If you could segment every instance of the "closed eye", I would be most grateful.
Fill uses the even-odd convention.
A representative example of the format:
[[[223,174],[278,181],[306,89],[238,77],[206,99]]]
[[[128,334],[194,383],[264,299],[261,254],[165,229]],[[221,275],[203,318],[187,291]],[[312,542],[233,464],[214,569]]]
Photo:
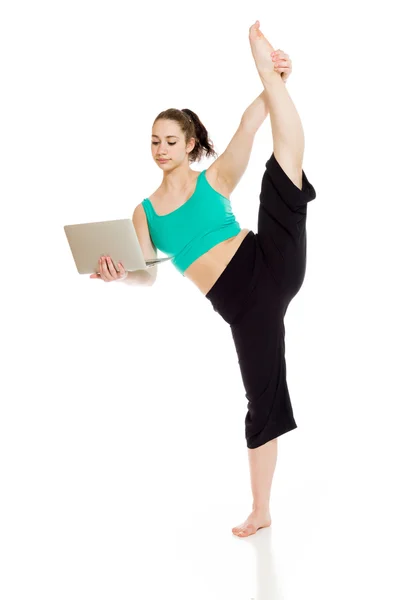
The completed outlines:
[[[159,142],[152,142],[153,145],[155,145],[159,144]],[[176,143],[177,142],[172,143],[168,142],[169,145],[175,145]]]

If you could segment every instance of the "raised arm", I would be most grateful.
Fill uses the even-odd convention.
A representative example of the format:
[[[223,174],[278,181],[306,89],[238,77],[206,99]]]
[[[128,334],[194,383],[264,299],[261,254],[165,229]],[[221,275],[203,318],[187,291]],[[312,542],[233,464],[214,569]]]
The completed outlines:
[[[214,162],[211,166],[209,170],[215,170],[217,175],[218,179],[223,180],[225,187],[228,191],[229,196],[238,184],[246,169],[248,164],[252,149],[256,131],[253,127],[247,126],[246,122],[242,120],[232,139],[225,150]]]

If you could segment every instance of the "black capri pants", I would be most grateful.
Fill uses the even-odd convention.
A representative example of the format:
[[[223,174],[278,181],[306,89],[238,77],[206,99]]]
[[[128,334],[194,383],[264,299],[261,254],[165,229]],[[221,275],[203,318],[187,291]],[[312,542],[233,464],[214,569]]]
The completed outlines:
[[[286,377],[284,316],[290,302],[300,289],[305,276],[306,264],[306,228],[307,204],[316,197],[315,189],[309,182],[303,170],[301,191],[288,177],[272,153],[262,179],[258,220],[258,233],[249,232],[221,275],[206,295],[215,310],[230,326],[235,345],[246,397],[248,401],[245,422],[245,435],[248,448],[254,449],[297,427],[293,413]]]

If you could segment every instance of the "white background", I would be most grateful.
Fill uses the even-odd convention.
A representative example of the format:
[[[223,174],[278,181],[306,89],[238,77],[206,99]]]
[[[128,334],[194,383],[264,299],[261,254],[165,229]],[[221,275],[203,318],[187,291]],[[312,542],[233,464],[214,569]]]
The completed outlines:
[[[398,477],[399,353],[398,237],[399,191],[398,53],[391,4],[298,2],[165,2],[20,2],[2,1],[0,16],[1,271],[0,542],[0,595],[3,600],[132,598],[313,600],[398,598],[398,539],[400,534]],[[99,281],[78,274],[62,227],[66,224],[131,217],[135,206],[159,187],[163,175],[151,156],[151,126],[157,114],[168,108],[191,108],[203,121],[219,155],[225,150],[246,108],[263,90],[249,47],[248,28],[257,19],[273,46],[290,54],[294,69],[286,86],[302,119],[306,142],[303,167],[318,196],[308,207],[308,253],[306,278],[285,317],[288,384],[298,429],[278,439],[278,461],[272,488],[272,527],[246,539],[235,538],[230,529],[247,518],[252,504],[244,429],[246,403],[230,329],[196,287],[169,263],[159,265],[157,283],[151,288]],[[257,133],[249,168],[231,197],[233,211],[242,228],[256,229],[261,178],[273,148],[269,117]],[[192,165],[196,172],[208,167],[213,159]]]

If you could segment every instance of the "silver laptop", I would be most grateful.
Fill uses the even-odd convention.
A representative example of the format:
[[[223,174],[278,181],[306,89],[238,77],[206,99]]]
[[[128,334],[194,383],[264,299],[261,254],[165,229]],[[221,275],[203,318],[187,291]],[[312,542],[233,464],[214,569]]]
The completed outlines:
[[[109,255],[118,271],[118,262],[121,261],[126,271],[144,270],[164,261],[172,260],[173,256],[146,260],[143,255],[133,223],[131,219],[121,219],[109,221],[65,225],[64,230],[79,274],[99,273],[98,262],[101,255]]]

